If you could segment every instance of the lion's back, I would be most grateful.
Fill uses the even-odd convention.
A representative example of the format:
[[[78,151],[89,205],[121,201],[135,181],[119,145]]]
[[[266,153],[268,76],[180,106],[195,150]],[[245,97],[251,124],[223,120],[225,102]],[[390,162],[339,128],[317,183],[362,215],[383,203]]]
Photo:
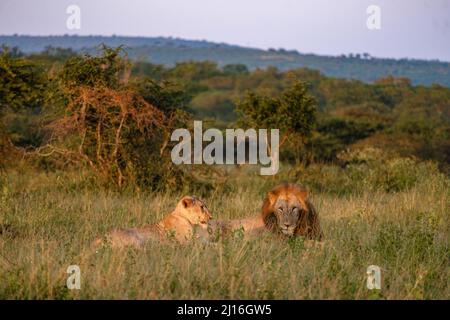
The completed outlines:
[[[116,229],[110,232],[104,236],[96,238],[93,242],[92,245],[93,248],[97,249],[102,246],[109,246],[113,248],[118,248],[130,246],[140,247],[144,246],[148,239],[148,235],[135,228],[127,228],[125,229]]]

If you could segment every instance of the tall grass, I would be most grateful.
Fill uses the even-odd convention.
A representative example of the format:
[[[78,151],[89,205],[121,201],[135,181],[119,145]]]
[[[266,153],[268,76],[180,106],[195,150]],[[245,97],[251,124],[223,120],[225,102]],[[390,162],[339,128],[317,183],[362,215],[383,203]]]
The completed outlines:
[[[95,254],[88,248],[94,237],[113,228],[137,226],[155,222],[172,209],[182,194],[136,192],[132,193],[109,192],[92,186],[95,182],[83,173],[46,173],[9,171],[3,178],[0,188],[0,299],[11,299],[224,299],[450,299],[449,268],[450,195],[447,178],[435,174],[425,175],[402,191],[362,189],[340,194],[335,192],[332,178],[328,177],[331,189],[327,191],[326,184],[313,189],[313,200],[319,212],[325,236],[324,243],[317,244],[301,239],[282,240],[266,235],[253,239],[245,239],[238,233],[213,245],[194,242],[187,245],[149,243],[144,250],[129,249],[121,250],[104,249]],[[265,192],[279,181],[272,178],[265,179],[247,172],[239,172],[230,177],[226,193],[217,188],[203,197],[215,218],[236,218],[258,213]],[[380,266],[382,271],[382,289],[373,291],[366,288],[366,268],[374,264]],[[74,264],[81,267],[81,290],[68,290],[66,286],[67,267]],[[291,171],[280,174],[282,178],[297,180],[290,176]],[[325,168],[328,175],[338,169]],[[304,173],[310,180],[313,173]]]

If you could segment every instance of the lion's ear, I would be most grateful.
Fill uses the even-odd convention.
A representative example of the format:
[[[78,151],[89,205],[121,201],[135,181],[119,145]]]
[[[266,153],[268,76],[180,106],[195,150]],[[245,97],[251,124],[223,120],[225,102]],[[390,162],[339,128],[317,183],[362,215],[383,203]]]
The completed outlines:
[[[181,202],[184,208],[186,208],[191,207],[194,203],[194,199],[191,197],[188,196],[184,197],[181,201]]]

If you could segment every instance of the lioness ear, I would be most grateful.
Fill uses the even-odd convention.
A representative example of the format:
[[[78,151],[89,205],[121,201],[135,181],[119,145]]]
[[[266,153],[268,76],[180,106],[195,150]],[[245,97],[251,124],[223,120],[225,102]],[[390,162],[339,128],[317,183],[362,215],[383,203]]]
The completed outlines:
[[[186,196],[188,197],[184,197],[181,201],[184,208],[188,208],[188,207],[192,206],[194,201],[193,198]]]

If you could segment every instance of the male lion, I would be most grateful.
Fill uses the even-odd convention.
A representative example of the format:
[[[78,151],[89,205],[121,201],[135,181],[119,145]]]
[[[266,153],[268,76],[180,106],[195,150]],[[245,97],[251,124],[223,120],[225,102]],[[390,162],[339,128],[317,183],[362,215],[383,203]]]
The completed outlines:
[[[267,229],[273,232],[283,234],[289,236],[303,236],[310,239],[321,240],[323,235],[320,226],[317,211],[309,200],[307,190],[297,185],[285,183],[276,187],[268,192],[262,206],[262,218]]]
[[[184,196],[178,203],[174,211],[163,218],[160,222],[138,228],[118,229],[112,231],[105,236],[97,238],[93,243],[93,248],[98,248],[100,245],[107,244],[114,248],[128,246],[143,247],[148,240],[164,240],[171,236],[177,241],[181,243],[186,242],[192,238],[196,231],[196,227],[200,227],[199,230],[206,229],[206,224],[212,217],[204,202],[195,197],[191,196]]]
[[[208,229],[209,233],[217,237],[217,235],[226,235],[237,230],[242,230],[245,236],[256,236],[267,230],[272,232],[289,236],[303,236],[309,239],[321,240],[323,235],[320,226],[317,211],[309,200],[307,190],[294,184],[288,184],[286,183],[276,187],[267,193],[266,197],[263,203],[261,214],[242,219],[224,220],[212,220],[208,222]]]

